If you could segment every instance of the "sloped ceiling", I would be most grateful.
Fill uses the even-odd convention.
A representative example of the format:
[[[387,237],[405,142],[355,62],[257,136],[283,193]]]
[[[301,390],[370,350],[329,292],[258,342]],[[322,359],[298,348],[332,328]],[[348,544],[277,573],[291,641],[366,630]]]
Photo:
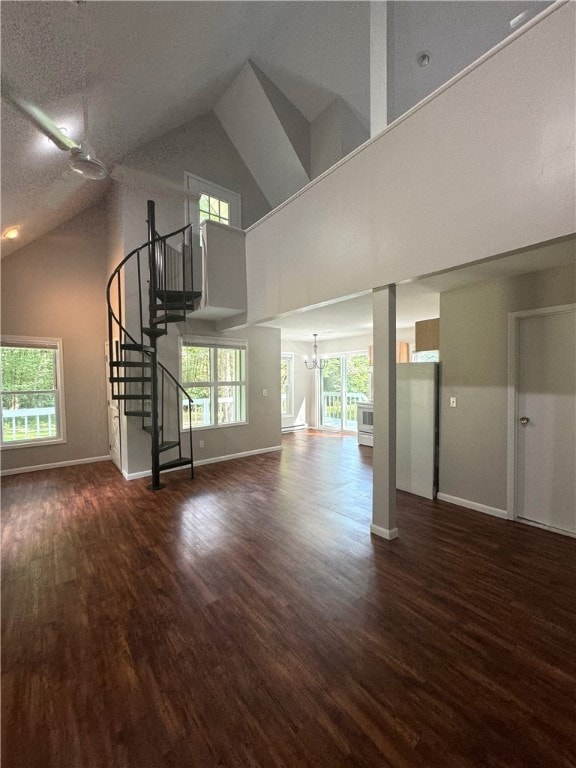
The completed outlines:
[[[313,120],[337,94],[343,97],[366,124],[369,120],[369,5],[361,2],[91,2],[79,4],[71,2],[6,2],[1,5],[2,75],[79,141],[82,133],[82,91],[86,67],[90,138],[99,156],[110,168],[130,150],[161,135],[211,109],[249,57],[275,81],[308,120]],[[2,140],[2,229],[19,224],[23,237],[12,243],[3,242],[3,254],[9,253],[66,220],[105,193],[108,183],[92,182],[79,185],[62,177],[68,158],[33,128],[10,105],[2,104],[1,122]]]

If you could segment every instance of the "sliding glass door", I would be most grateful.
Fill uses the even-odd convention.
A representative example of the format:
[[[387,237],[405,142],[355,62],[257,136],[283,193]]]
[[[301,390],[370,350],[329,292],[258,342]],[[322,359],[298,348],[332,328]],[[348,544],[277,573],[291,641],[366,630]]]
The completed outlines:
[[[343,431],[356,431],[357,425],[357,403],[369,401],[371,394],[371,387],[368,355],[364,352],[352,352],[341,355],[336,355],[324,358],[324,367],[320,374],[320,418],[319,423],[322,428]]]

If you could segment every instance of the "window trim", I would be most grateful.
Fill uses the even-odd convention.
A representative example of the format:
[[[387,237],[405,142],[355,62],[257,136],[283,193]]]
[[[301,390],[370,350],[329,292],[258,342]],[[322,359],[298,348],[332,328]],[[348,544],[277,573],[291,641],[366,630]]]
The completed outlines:
[[[193,427],[182,427],[181,432],[188,433],[191,429],[196,432],[215,429],[232,428],[239,426],[246,426],[249,422],[249,396],[248,373],[248,341],[240,339],[227,339],[210,337],[180,336],[179,341],[178,355],[179,369],[179,383],[186,389],[186,385],[182,377],[182,349],[186,346],[207,347],[215,350],[222,349],[239,349],[244,351],[244,379],[227,382],[216,379],[212,381],[202,381],[194,382],[194,386],[200,386],[213,387],[216,396],[214,402],[214,417],[217,418],[217,391],[220,386],[243,386],[245,399],[244,420],[231,423],[205,425]]]
[[[282,352],[281,355],[281,360],[287,360],[289,365],[288,366],[287,400],[287,409],[286,413],[281,412],[281,418],[294,418],[294,353]],[[282,402],[282,387],[281,389],[281,404]]]
[[[67,443],[66,420],[64,386],[64,371],[62,338],[37,337],[2,335],[0,339],[0,347],[56,349],[56,384],[57,424],[59,428],[57,437],[51,438],[4,442],[2,438],[2,429],[0,429],[0,444],[2,451],[30,447],[40,447],[48,445],[62,444]],[[4,408],[1,408],[2,418]]]

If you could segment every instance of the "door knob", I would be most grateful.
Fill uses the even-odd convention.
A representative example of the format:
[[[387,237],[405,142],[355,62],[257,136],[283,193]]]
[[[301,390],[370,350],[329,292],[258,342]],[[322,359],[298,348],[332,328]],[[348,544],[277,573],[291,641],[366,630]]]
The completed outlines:
[[[530,419],[527,417],[521,417],[520,419],[520,423],[523,425],[525,425],[529,423]]]

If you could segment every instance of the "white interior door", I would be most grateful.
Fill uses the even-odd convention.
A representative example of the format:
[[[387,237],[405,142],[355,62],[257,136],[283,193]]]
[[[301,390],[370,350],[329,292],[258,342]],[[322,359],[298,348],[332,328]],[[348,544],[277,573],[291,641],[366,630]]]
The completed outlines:
[[[516,516],[564,531],[576,532],[576,366],[576,312],[571,310],[518,318],[518,348],[516,434]]]
[[[107,386],[108,422],[109,444],[110,455],[111,459],[120,471],[122,470],[121,455],[120,416],[120,412],[117,401],[112,400],[112,393],[111,384],[109,381],[110,372],[109,365],[109,345],[106,341],[105,348],[106,378]]]

